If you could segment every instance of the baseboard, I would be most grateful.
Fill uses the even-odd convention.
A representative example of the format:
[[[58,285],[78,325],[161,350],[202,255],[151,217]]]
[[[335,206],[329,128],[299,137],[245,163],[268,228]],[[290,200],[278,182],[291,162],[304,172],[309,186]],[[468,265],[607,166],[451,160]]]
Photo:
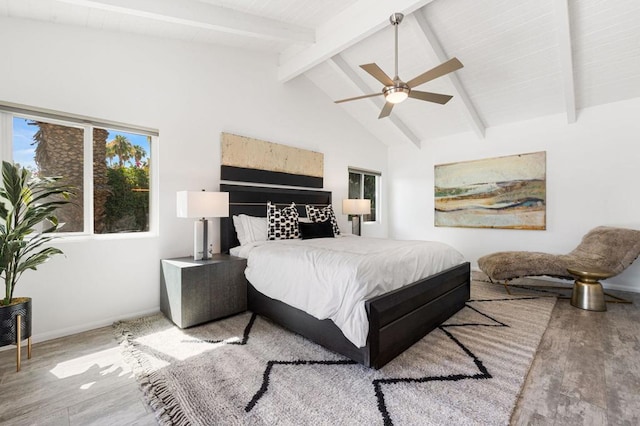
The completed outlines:
[[[32,343],[42,342],[83,332],[103,327],[110,326],[117,321],[141,317],[157,313],[159,312],[159,306],[153,309],[127,314],[116,317],[108,318],[93,322],[83,324],[79,326],[70,327],[45,333],[33,334],[32,337]],[[0,348],[0,351],[15,349],[16,345],[8,345]],[[22,345],[26,344],[24,341]]]
[[[634,293],[640,293],[640,288],[637,288],[620,285],[612,283],[608,283],[604,282],[605,283],[602,283],[604,289],[607,290],[615,290]]]

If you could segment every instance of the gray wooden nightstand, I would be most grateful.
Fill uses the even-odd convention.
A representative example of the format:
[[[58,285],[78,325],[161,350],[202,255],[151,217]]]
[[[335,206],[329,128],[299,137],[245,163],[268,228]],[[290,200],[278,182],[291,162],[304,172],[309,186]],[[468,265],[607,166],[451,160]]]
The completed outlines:
[[[211,259],[195,261],[191,257],[168,259],[161,260],[161,288],[160,303],[161,311],[179,327],[184,328],[245,311],[247,307],[247,283],[244,273],[246,266],[246,259],[222,254],[215,254]]]

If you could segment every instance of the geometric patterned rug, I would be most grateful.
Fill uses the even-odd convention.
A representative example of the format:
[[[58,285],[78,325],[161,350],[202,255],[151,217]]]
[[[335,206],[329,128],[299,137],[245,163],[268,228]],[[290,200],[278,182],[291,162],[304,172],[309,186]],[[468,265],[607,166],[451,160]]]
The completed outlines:
[[[114,324],[114,330],[122,348],[123,357],[130,363],[141,387],[160,424],[173,425],[237,424],[242,425],[361,424],[414,425],[435,424],[504,425],[508,423],[539,343],[549,321],[556,298],[513,289],[508,296],[501,285],[472,281],[471,298],[463,309],[380,370],[369,369],[317,345],[249,312],[184,330],[178,328],[160,314]]]

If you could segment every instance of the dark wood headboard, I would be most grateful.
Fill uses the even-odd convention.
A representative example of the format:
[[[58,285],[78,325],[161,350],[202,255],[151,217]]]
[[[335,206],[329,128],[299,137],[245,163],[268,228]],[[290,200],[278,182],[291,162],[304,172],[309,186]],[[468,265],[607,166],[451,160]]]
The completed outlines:
[[[232,218],[233,215],[245,214],[260,217],[266,217],[266,205],[269,200],[280,207],[288,206],[294,201],[301,217],[306,217],[305,204],[321,207],[331,204],[331,192],[327,191],[251,186],[220,184],[220,192],[229,192],[229,217],[220,219],[221,253],[228,253],[230,248],[240,245],[239,244]]]

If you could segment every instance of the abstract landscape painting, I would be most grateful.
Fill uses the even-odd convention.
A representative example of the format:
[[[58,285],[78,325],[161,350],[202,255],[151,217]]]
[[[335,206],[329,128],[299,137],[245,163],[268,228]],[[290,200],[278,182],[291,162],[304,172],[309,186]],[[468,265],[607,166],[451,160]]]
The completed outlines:
[[[546,229],[546,151],[509,156],[438,165],[435,166],[435,226],[542,230]]]

